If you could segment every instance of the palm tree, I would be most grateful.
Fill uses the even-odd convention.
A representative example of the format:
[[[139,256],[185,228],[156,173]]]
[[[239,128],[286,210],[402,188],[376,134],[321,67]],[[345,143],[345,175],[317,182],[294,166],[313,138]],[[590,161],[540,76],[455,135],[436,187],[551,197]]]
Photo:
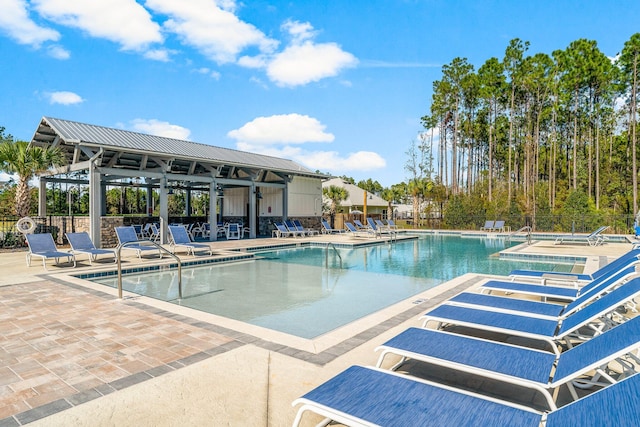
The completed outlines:
[[[21,141],[4,140],[0,144],[0,169],[10,174],[18,174],[18,180],[15,199],[15,212],[18,217],[24,217],[29,215],[31,206],[31,201],[29,189],[29,182],[34,176],[43,172],[53,166],[57,166],[63,163],[65,159],[63,152],[58,148],[44,148],[32,146],[27,142]]]
[[[349,195],[348,191],[345,188],[333,185],[328,186],[330,187],[323,188],[323,195],[331,201],[330,210],[331,227],[334,228],[334,218],[337,210],[337,206],[343,201],[347,199]]]
[[[388,219],[392,219],[393,211],[392,203],[396,197],[396,193],[393,188],[385,188],[381,193],[381,198],[388,202],[387,213],[387,217]]]

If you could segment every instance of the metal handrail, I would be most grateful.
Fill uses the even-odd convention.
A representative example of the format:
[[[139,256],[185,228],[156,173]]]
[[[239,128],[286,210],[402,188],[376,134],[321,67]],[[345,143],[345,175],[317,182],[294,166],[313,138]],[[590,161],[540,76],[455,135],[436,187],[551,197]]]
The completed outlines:
[[[181,262],[180,258],[176,255],[160,245],[150,240],[144,239],[146,240],[131,241],[122,243],[117,246],[116,251],[117,264],[118,280],[117,282],[118,286],[118,295],[119,299],[123,299],[122,280],[121,257],[121,249],[129,244],[139,244],[142,242],[149,243],[154,246],[158,248],[161,252],[163,251],[169,255],[176,260],[178,267],[178,285],[179,299],[182,299],[182,285]]]
[[[508,240],[510,241],[512,236],[525,231],[527,232],[526,236],[528,245],[531,245],[531,236],[532,228],[529,226],[525,226],[512,233],[508,236]]]
[[[325,256],[325,267],[328,268],[328,253],[329,247],[332,247],[334,251],[337,255],[340,261],[340,268],[342,269],[343,267],[342,258],[334,244],[330,242],[329,241],[326,245]]]

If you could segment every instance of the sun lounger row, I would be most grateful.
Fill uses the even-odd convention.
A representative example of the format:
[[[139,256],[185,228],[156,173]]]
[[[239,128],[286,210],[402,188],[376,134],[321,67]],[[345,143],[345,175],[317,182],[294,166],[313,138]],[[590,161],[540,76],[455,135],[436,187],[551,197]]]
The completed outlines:
[[[517,292],[509,297],[483,293],[464,292],[426,313],[422,328],[409,328],[376,348],[380,353],[376,368],[353,366],[295,401],[293,405],[301,405],[294,421],[296,427],[307,410],[347,425],[438,425],[449,426],[480,425],[607,425],[633,425],[640,416],[640,376],[636,374],[640,359],[637,355],[640,345],[640,316],[626,316],[624,307],[633,307],[633,300],[640,296],[640,275],[635,271],[639,254],[633,252],[619,259],[618,269],[604,274],[578,289],[566,286],[574,295],[565,305],[516,298]],[[468,390],[452,381],[447,385],[393,372],[408,359],[529,389],[544,397],[547,409],[535,408]],[[560,388],[565,388],[574,402],[559,408],[556,399]],[[390,354],[401,360],[388,370],[380,369]],[[603,388],[583,398],[576,389]],[[544,341],[552,351],[531,346],[533,341]],[[465,335],[460,334],[459,327],[465,327]]]
[[[481,232],[482,231],[494,232],[505,232],[506,227],[505,226],[505,221],[503,220],[498,220],[494,221],[490,220],[487,220],[484,225],[485,226],[480,227]]]

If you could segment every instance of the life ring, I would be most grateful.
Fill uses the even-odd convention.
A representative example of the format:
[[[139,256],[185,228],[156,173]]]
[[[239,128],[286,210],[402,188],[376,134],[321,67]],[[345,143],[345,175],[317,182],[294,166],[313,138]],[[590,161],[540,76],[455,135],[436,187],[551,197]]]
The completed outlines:
[[[36,223],[32,218],[28,217],[24,217],[20,219],[16,222],[16,227],[20,233],[25,234],[29,234],[33,232],[36,228],[37,224]]]

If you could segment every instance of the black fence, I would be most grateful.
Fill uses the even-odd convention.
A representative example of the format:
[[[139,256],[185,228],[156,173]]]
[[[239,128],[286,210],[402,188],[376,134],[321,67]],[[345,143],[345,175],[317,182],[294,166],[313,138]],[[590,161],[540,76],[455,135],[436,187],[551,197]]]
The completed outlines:
[[[635,217],[631,215],[599,214],[588,214],[572,216],[552,215],[539,215],[535,217],[526,215],[495,218],[487,218],[481,215],[465,218],[464,223],[451,225],[446,218],[422,218],[416,225],[412,219],[404,219],[395,221],[400,227],[430,229],[444,229],[479,230],[487,220],[504,220],[506,226],[515,231],[525,226],[530,226],[536,232],[550,232],[589,233],[604,225],[610,226],[604,234],[634,234]],[[48,216],[31,218],[36,222],[36,233],[50,232],[58,245],[67,244],[63,233],[75,231],[80,221],[88,217],[66,217]],[[26,247],[26,243],[22,234],[16,228],[17,217],[0,216],[0,249],[16,249]],[[158,218],[146,217],[124,217],[124,224],[128,225],[148,222]],[[171,221],[187,223],[198,220],[205,221],[206,217],[198,218],[194,217],[186,218],[171,218]]]

